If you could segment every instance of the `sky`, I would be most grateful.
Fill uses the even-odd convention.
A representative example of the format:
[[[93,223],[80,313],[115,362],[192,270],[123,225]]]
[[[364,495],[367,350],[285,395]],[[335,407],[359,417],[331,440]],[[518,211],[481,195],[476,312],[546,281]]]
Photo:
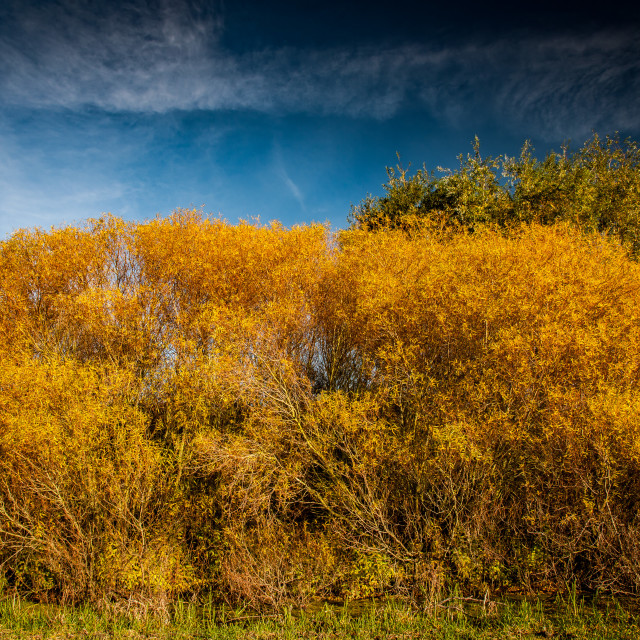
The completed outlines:
[[[0,241],[17,229],[77,224],[106,212],[130,220],[146,220],[186,207],[221,216],[234,225],[241,219],[279,220],[286,226],[315,222],[345,228],[350,207],[368,194],[381,195],[387,167],[401,163],[416,168],[458,167],[457,155],[471,153],[471,142],[477,134],[483,155],[516,155],[528,139],[540,157],[567,142],[576,150],[595,132],[640,138],[640,4],[630,10],[621,3],[603,3],[590,10],[584,2],[515,3],[313,0],[0,0]]]

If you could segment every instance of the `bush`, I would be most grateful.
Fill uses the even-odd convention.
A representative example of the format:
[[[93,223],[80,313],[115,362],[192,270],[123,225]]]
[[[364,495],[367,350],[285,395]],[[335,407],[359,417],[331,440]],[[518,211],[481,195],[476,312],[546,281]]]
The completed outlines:
[[[359,597],[386,592],[434,598],[455,585],[469,593],[510,588],[559,589],[575,582],[580,588],[636,592],[640,583],[639,500],[640,268],[623,249],[597,234],[584,235],[568,224],[522,226],[498,231],[481,225],[473,233],[381,228],[376,234],[357,228],[332,236],[325,227],[234,226],[184,210],[169,218],[133,225],[108,217],[79,229],[21,232],[0,244],[0,468],[0,560],[7,587],[45,599],[105,601],[134,597],[163,606],[178,595],[211,593],[230,602],[245,601],[258,608],[322,596]]]

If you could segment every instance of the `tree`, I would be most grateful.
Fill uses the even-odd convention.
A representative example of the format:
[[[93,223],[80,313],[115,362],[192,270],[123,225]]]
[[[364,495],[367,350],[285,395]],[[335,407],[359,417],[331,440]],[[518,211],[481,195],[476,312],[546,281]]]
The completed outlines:
[[[408,170],[399,165],[395,168],[387,167],[388,182],[382,186],[387,194],[377,198],[369,195],[358,205],[352,207],[350,218],[352,226],[370,230],[385,228],[401,228],[407,230],[419,227],[453,228],[474,230],[475,225],[485,223],[504,223],[510,209],[510,195],[501,181],[500,170],[504,163],[504,158],[482,157],[480,153],[480,142],[476,136],[473,145],[473,154],[457,156],[461,167],[456,171],[439,167],[436,172],[427,170],[425,165],[412,176],[408,176]]]
[[[402,166],[387,169],[388,181],[383,186],[385,193],[382,197],[367,196],[359,205],[352,206],[350,220],[352,227],[375,231],[384,228],[399,228],[409,231],[421,228],[442,228],[472,231],[483,225],[509,227],[537,222],[545,225],[565,221],[575,224],[584,231],[603,234],[626,246],[634,255],[640,251],[640,150],[636,142],[629,139],[622,141],[618,135],[602,139],[595,133],[578,151],[570,153],[567,145],[563,145],[560,152],[550,151],[543,160],[538,160],[530,143],[525,141],[519,157],[481,157],[478,137],[473,142],[473,154],[459,157],[459,168],[455,171],[438,167],[438,175],[424,167],[411,176]]]

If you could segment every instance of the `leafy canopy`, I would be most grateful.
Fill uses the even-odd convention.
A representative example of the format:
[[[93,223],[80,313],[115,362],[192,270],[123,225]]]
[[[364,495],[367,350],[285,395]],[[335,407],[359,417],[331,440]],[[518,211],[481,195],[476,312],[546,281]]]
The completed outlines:
[[[632,139],[622,140],[617,136],[602,138],[596,134],[577,151],[572,153],[566,145],[558,152],[552,151],[542,160],[536,159],[529,141],[524,144],[519,157],[482,157],[478,137],[473,141],[473,154],[459,156],[459,168],[455,171],[438,167],[437,173],[424,167],[411,176],[401,165],[387,168],[388,182],[383,185],[385,193],[379,197],[368,196],[359,204],[351,207],[350,220],[351,226],[374,231],[383,228],[398,228],[409,230],[419,227],[475,230],[480,225],[511,226],[535,221],[545,225],[560,221],[570,222],[585,230],[609,236],[627,247],[636,255],[640,249],[640,149]]]

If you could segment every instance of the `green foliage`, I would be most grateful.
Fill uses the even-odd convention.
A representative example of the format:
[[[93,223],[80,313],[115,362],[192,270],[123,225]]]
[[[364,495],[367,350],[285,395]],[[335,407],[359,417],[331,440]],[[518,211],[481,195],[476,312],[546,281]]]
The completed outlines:
[[[640,151],[636,142],[629,139],[622,141],[616,136],[603,139],[595,135],[573,154],[565,145],[560,153],[551,151],[541,162],[535,158],[531,145],[526,141],[518,158],[481,156],[478,138],[473,143],[473,154],[459,157],[460,165],[457,171],[438,168],[439,176],[423,167],[411,176],[401,166],[387,169],[388,182],[383,185],[386,194],[379,198],[369,196],[360,204],[352,207],[350,219],[353,226],[371,230],[386,228],[400,228],[407,230],[419,228],[472,230],[481,225],[494,225],[502,227],[534,222],[549,224],[559,221],[573,222],[582,229],[607,235],[629,248],[634,255],[640,250]]]
[[[505,159],[480,156],[480,142],[476,136],[473,146],[473,155],[458,156],[460,165],[457,171],[437,167],[438,175],[424,167],[408,178],[408,171],[400,166],[396,168],[387,168],[388,182],[384,185],[385,195],[379,198],[369,196],[359,205],[352,207],[350,218],[352,225],[369,230],[388,228],[400,228],[407,230],[422,228],[437,229],[447,228],[473,230],[477,224],[504,224],[510,216],[511,200],[508,190],[504,187],[501,173]]]

